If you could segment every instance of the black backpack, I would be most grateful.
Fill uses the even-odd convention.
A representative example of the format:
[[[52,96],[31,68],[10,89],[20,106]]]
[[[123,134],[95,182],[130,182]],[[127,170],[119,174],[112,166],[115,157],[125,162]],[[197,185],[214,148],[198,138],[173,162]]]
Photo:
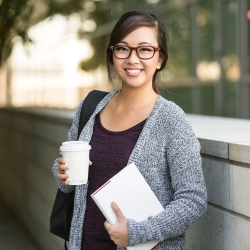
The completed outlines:
[[[64,243],[65,250],[67,249],[66,241],[70,241],[69,240],[70,227],[72,219],[74,206],[74,200],[75,190],[69,193],[65,193],[58,189],[57,192],[52,211],[50,218],[50,232],[60,237],[65,240],[65,245]],[[82,107],[79,121],[78,134],[78,140],[82,130],[91,116],[100,100],[104,98],[108,93],[108,92],[94,90],[89,93],[85,99]]]

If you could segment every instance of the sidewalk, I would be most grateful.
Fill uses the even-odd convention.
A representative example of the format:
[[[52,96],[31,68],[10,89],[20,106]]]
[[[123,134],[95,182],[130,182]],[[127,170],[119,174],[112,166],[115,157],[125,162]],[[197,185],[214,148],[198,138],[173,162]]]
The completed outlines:
[[[22,228],[16,221],[8,210],[7,210],[0,201],[0,249],[3,250],[38,250],[38,246],[37,248]]]

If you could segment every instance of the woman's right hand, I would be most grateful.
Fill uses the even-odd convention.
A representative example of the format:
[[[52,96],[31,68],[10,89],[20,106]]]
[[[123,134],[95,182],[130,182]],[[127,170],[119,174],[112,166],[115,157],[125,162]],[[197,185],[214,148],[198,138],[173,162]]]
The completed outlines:
[[[64,158],[59,158],[57,159],[58,165],[58,171],[57,178],[61,179],[63,185],[68,185],[68,181],[67,180],[69,177],[70,176],[66,174],[65,171],[68,170],[68,166],[64,164],[66,163],[65,162]]]
[[[64,172],[67,170],[68,170],[68,166],[64,163],[66,163],[64,157],[63,159],[62,157],[57,159],[58,164],[57,169],[58,167],[58,171],[57,178],[61,179],[63,185],[68,185],[68,181],[67,180],[69,177],[69,175]],[[89,163],[90,167],[92,164],[92,163],[90,160]]]

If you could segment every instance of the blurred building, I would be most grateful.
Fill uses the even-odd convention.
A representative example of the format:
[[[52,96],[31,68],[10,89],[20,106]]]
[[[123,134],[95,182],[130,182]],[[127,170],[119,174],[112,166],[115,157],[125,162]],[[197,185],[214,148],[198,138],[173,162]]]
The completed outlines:
[[[210,115],[245,118],[250,118],[250,52],[249,48],[250,6],[250,0],[131,0],[127,1],[109,0],[83,0],[82,9],[67,18],[59,15],[41,22],[29,29],[29,35],[34,42],[25,48],[16,37],[15,47],[7,69],[1,69],[0,75],[1,83],[0,105],[53,107],[74,109],[89,90],[94,89],[113,90],[107,81],[105,65],[105,51],[109,36],[114,24],[123,13],[132,10],[145,10],[155,14],[163,21],[169,33],[169,61],[166,68],[159,75],[158,80],[161,86],[163,96],[181,106],[185,112]]]

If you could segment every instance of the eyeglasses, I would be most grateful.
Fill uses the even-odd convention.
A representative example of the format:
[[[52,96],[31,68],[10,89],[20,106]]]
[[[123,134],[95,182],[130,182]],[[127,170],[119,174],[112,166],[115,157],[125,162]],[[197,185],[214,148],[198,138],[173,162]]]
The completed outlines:
[[[110,48],[112,51],[114,56],[119,59],[126,59],[130,57],[132,50],[135,50],[137,55],[140,59],[146,59],[144,60],[150,59],[153,57],[156,51],[160,50],[160,48],[152,46],[143,46],[133,47],[122,45],[117,45],[115,46],[110,46]]]

